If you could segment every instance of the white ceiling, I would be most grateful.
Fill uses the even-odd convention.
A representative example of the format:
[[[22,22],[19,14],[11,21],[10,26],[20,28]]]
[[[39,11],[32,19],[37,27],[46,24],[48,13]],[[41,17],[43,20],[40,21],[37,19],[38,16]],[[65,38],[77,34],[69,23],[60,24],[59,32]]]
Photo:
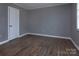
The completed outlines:
[[[56,6],[66,4],[68,3],[15,3],[16,5],[25,9],[32,10],[30,9],[35,9],[47,7]]]

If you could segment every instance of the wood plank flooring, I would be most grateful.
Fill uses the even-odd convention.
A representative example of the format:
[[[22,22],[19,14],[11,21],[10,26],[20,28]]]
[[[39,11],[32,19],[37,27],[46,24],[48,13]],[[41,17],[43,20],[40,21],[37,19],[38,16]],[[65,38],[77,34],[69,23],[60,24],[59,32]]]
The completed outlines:
[[[75,47],[70,40],[56,38],[44,37],[40,36],[29,35],[19,38],[13,40],[7,43],[0,46],[0,56],[78,56],[79,54],[79,52]]]

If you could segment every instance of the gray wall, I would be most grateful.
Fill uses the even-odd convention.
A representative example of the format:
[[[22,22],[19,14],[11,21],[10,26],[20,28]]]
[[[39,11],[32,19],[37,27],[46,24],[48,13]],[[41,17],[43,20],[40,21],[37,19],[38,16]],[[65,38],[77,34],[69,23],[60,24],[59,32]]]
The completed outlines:
[[[76,26],[77,14],[77,10],[76,5],[78,4],[73,4],[72,7],[72,35],[73,33],[72,38],[79,47],[79,31],[78,31]]]
[[[29,14],[29,25],[28,23],[29,27],[29,32],[35,33],[46,34],[53,35],[64,36],[71,37],[71,33],[72,35],[71,30],[71,25],[72,27],[71,22],[71,8],[72,4],[66,4],[68,5],[64,5],[53,7],[43,8],[34,10],[30,10],[28,16]]]
[[[28,12],[25,10],[21,9],[20,12],[20,35],[23,34],[24,34],[28,32]]]
[[[7,34],[8,34],[7,30],[8,32],[7,23],[8,23],[7,18],[7,12],[8,10],[6,4],[0,4],[0,42],[6,40],[7,38]]]

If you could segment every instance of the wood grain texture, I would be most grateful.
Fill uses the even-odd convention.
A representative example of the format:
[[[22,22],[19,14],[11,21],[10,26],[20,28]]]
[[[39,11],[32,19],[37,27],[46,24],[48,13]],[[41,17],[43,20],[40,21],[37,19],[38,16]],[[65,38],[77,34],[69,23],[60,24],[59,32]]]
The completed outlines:
[[[78,56],[79,54],[79,52],[75,47],[70,40],[56,38],[44,37],[40,36],[29,35],[19,38],[13,40],[7,43],[0,46],[0,55],[3,56]]]

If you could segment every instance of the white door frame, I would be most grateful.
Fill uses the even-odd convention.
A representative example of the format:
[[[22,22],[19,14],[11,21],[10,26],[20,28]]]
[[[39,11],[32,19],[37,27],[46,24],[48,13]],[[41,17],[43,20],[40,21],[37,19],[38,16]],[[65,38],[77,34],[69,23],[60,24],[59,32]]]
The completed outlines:
[[[9,8],[14,8],[14,7],[10,7],[10,6],[8,6],[8,40],[13,40],[9,37],[9,32],[10,30],[9,29],[10,27],[9,27],[9,20],[10,20],[10,16],[9,13],[10,13]],[[20,24],[19,24],[20,22],[18,18],[18,24],[19,24],[18,26],[18,36],[16,38],[20,36],[20,30],[19,30],[20,28],[19,27]],[[16,8],[19,11],[19,14],[20,14],[20,12],[19,9]],[[20,15],[19,15],[20,16]]]

